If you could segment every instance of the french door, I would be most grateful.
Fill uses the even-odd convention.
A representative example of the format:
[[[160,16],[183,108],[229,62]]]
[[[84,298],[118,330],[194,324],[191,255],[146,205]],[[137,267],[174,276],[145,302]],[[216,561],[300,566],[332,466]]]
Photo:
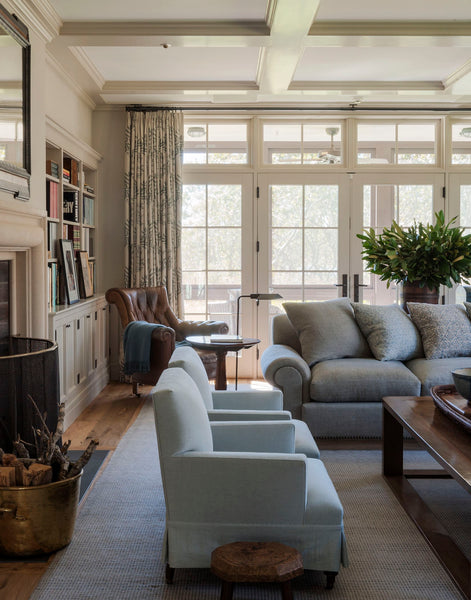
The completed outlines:
[[[242,294],[249,294],[256,291],[254,269],[255,262],[254,237],[253,176],[249,174],[231,174],[191,173],[185,175],[183,190],[182,223],[182,273],[185,320],[223,320],[229,325],[230,333],[236,333],[237,299]],[[254,337],[254,310],[241,302],[241,330],[246,337]],[[239,360],[240,374],[248,377],[255,369],[254,349],[242,351]],[[234,355],[229,355],[227,362],[227,376],[234,376]]]
[[[366,228],[371,228],[380,233],[384,227],[389,227],[394,219],[400,225],[405,227],[413,225],[414,221],[432,223],[436,212],[444,208],[443,190],[444,186],[444,175],[389,174],[385,175],[353,175],[350,247],[349,295],[352,300],[373,304],[391,304],[399,301],[399,289],[393,284],[389,287],[376,276],[364,271],[361,253],[362,245],[356,234],[361,232]]]
[[[398,291],[394,285],[389,288],[375,276],[365,272],[361,252],[362,247],[357,235],[370,226],[379,231],[394,220],[403,225],[411,225],[414,220],[431,222],[436,211],[445,208],[443,196],[444,175],[413,174],[261,174],[255,183],[253,174],[227,173],[223,174],[195,173],[186,175],[184,185],[182,246],[185,319],[221,319],[228,323],[233,334],[236,330],[238,296],[259,292],[275,291],[281,294],[281,300],[258,302],[245,297],[240,300],[240,331],[244,336],[260,338],[260,346],[241,352],[239,359],[240,377],[255,377],[258,370],[257,356],[270,342],[272,316],[283,311],[283,301],[318,301],[344,296],[356,301],[374,304],[389,304],[398,301]],[[471,179],[464,181],[456,178],[454,200],[457,207],[454,213],[463,212],[464,226],[471,228]],[[227,364],[228,376],[234,375],[234,359],[229,356]]]

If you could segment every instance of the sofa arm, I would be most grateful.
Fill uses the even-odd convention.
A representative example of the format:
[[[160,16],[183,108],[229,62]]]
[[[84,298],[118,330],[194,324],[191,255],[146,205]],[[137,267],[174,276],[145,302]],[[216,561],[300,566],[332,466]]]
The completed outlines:
[[[227,323],[220,321],[213,321],[210,320],[206,321],[179,321],[179,325],[177,333],[178,341],[180,341],[191,335],[197,335],[204,336],[214,334],[223,334],[227,333],[229,329]]]
[[[283,392],[283,409],[291,411],[294,418],[301,418],[301,412],[302,404],[309,401],[309,387],[311,379],[311,372],[308,365],[300,355],[290,346],[278,344],[274,344],[266,349],[261,356],[261,367],[263,375],[268,382],[278,388]]]

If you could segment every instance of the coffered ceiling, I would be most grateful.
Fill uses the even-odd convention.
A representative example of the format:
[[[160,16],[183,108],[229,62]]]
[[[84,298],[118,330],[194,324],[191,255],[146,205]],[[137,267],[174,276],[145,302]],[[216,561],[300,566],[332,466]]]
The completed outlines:
[[[465,0],[262,0],[80,0],[49,0],[51,13],[58,24],[59,34],[48,46],[50,57],[70,73],[96,104],[133,104],[195,106],[232,106],[236,105],[286,107],[313,106],[346,107],[350,105],[373,106],[471,107],[471,0]]]

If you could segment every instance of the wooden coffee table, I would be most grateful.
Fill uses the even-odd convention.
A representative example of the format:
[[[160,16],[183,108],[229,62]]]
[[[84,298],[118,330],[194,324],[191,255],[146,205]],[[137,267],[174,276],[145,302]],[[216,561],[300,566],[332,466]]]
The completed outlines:
[[[471,598],[471,563],[451,538],[448,532],[438,520],[409,482],[409,478],[453,477],[465,489],[471,493],[471,435],[462,429],[437,409],[430,397],[384,397],[383,402],[383,475],[400,502],[426,539],[455,583],[466,598]],[[403,432],[405,428],[412,436],[444,469],[435,470],[403,470]]]

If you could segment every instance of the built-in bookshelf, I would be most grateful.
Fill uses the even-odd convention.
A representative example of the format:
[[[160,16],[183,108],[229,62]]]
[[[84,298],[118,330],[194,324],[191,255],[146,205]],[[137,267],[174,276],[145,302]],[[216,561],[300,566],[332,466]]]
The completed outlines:
[[[96,293],[96,260],[95,256],[96,198],[97,170],[79,158],[71,154],[65,149],[49,141],[46,144],[46,187],[48,274],[49,291],[48,306],[50,312],[55,312],[58,306],[67,305],[65,274],[61,259],[60,239],[71,240],[75,256],[77,277],[79,284],[83,261],[78,261],[79,252],[87,252],[89,278],[92,290]],[[85,290],[79,285],[80,298],[85,298]]]

